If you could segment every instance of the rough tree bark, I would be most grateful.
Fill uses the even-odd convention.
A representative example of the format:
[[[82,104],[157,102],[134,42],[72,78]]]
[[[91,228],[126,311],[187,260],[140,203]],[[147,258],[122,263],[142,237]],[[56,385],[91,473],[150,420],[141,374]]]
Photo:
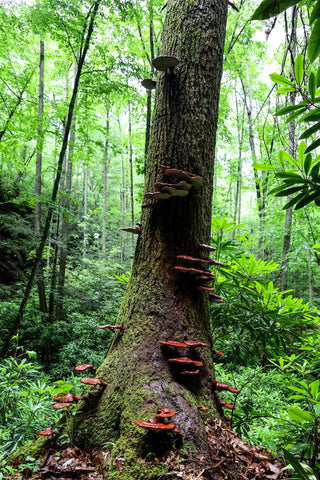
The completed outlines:
[[[149,436],[133,423],[138,419],[147,420],[155,415],[157,408],[169,407],[178,412],[174,421],[184,435],[184,444],[191,455],[209,455],[204,423],[197,406],[204,403],[215,416],[218,408],[211,387],[213,376],[213,360],[210,349],[199,349],[188,354],[205,362],[199,374],[185,378],[170,367],[167,352],[160,347],[159,340],[173,340],[196,339],[210,344],[209,311],[208,294],[197,290],[194,277],[185,276],[172,269],[178,263],[176,255],[204,256],[198,244],[209,243],[215,142],[216,135],[220,84],[228,2],[224,0],[168,0],[163,36],[162,54],[178,56],[180,63],[173,73],[159,73],[157,82],[156,101],[147,167],[145,192],[153,191],[155,182],[164,180],[162,164],[203,176],[203,187],[193,188],[185,198],[176,197],[155,202],[152,207],[142,210],[142,233],[138,239],[131,277],[117,322],[126,329],[116,334],[105,361],[95,375],[107,381],[107,385],[93,405],[77,416],[73,426],[74,442],[81,444],[102,445],[107,442],[116,442],[117,450],[146,452]],[[172,352],[170,356],[185,356],[184,352]],[[94,387],[86,395],[93,395]]]

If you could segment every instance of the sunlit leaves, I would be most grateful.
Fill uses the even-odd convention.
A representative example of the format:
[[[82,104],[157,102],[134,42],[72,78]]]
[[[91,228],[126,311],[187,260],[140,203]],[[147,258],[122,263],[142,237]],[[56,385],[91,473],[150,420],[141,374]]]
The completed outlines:
[[[294,84],[289,80],[285,77],[279,74],[275,73],[271,74],[270,73],[270,77],[272,81],[279,84],[286,85],[293,87],[294,87]]]
[[[302,54],[298,54],[296,58],[294,63],[294,67],[295,77],[298,84],[301,84],[303,77],[303,56]]]
[[[254,20],[263,20],[277,15],[285,10],[291,6],[298,4],[300,0],[264,0],[255,11],[251,19]]]
[[[308,55],[310,62],[312,62],[316,60],[320,53],[320,19],[318,18],[315,22],[312,30],[308,45]]]

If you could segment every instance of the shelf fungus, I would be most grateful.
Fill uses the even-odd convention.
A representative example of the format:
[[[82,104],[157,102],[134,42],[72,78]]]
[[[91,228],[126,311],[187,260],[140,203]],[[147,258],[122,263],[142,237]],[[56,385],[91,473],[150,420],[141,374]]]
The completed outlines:
[[[203,405],[199,405],[198,408],[200,410],[204,411],[208,411],[208,408]]]
[[[185,340],[184,343],[189,347],[210,347],[210,345],[196,340]]]
[[[165,200],[170,198],[171,196],[169,193],[158,191],[154,192],[149,192],[145,194],[145,197],[149,199],[158,200]]]
[[[193,360],[187,357],[179,357],[177,358],[172,358],[168,359],[169,362],[174,363],[181,365],[188,365],[198,367],[204,366],[202,361]]]
[[[178,372],[180,376],[181,375],[195,375],[199,374],[200,370],[198,369],[190,371],[182,371]]]
[[[70,407],[71,403],[67,402],[61,402],[63,403],[58,403],[54,404],[52,408],[57,409],[57,410],[60,409],[68,409]]]
[[[162,421],[167,418],[169,418],[175,415],[176,415],[177,412],[172,410],[168,408],[163,408],[165,409],[158,409],[157,413],[154,419]]]
[[[47,430],[42,430],[38,432],[39,435],[44,436],[51,436],[53,434],[53,430],[51,429],[45,429]]]
[[[171,340],[169,341],[160,341],[159,343],[162,345],[172,347],[178,348],[179,347],[187,347],[187,345],[184,341],[184,343],[176,341]]]
[[[194,257],[186,255],[177,255],[177,259],[181,260],[180,259],[190,263],[203,263],[209,265],[217,265],[224,266],[224,264],[213,259],[207,259]]]
[[[107,385],[104,381],[99,378],[91,378],[85,377],[80,380],[81,383],[89,385],[98,385],[105,386]]]
[[[179,180],[184,180],[191,184],[194,187],[199,187],[203,185],[203,179],[201,176],[185,171],[184,171],[177,169],[171,168],[167,168],[165,169],[164,170],[164,175],[169,176],[173,176]]]
[[[156,81],[151,78],[144,78],[141,83],[142,86],[148,90],[152,90],[156,88]]]
[[[182,273],[187,273],[193,275],[202,275],[204,274],[209,277],[213,277],[214,276],[212,273],[205,270],[198,269],[190,267],[178,266],[174,266],[173,268],[178,271]]]
[[[75,371],[82,371],[89,370],[96,371],[96,367],[90,364],[81,364],[83,365],[79,365],[74,368]]]
[[[196,287],[198,288],[197,289],[201,291],[213,292],[216,290],[212,287],[204,286],[205,285],[200,285]]]
[[[213,353],[219,356],[223,356],[224,354],[224,353],[216,349],[213,349]]]
[[[100,329],[104,329],[106,328],[114,332],[114,331],[119,330],[125,330],[125,327],[124,327],[120,325],[114,325],[106,324],[108,325],[104,325],[97,327]]]
[[[123,231],[128,232],[134,234],[140,234],[141,232],[141,228],[139,227],[125,227],[120,229]]]
[[[213,251],[217,250],[216,249],[215,247],[202,243],[201,244],[200,242],[199,247],[210,252]]]
[[[209,299],[210,301],[222,303],[223,302],[223,298],[218,295],[214,294],[215,293],[210,293],[209,295]]]
[[[72,403],[75,399],[73,394],[69,393],[67,394],[58,394],[53,397],[53,399],[55,402],[59,402],[59,401],[63,403]]]
[[[173,56],[166,55],[162,55],[157,57],[152,60],[152,64],[156,70],[164,72],[175,67],[179,64],[179,61],[177,57]]]
[[[172,423],[168,423],[158,422],[154,419],[151,419],[147,421],[138,420],[134,421],[135,424],[141,427],[154,430],[164,430],[169,431],[174,430],[176,424]]]
[[[231,410],[235,409],[234,405],[231,404],[223,400],[220,400],[221,405]]]

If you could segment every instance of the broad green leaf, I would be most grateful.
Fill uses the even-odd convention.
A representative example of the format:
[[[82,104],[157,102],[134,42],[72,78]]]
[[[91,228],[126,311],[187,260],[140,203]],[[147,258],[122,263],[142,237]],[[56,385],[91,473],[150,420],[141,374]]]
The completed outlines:
[[[303,423],[307,421],[309,422],[313,422],[314,418],[314,417],[311,412],[303,410],[297,407],[288,407],[287,410],[289,415],[292,419],[301,423]]]
[[[310,203],[320,196],[320,191],[316,191],[309,195],[308,195],[297,203],[295,207],[296,210],[302,208]]]
[[[298,147],[298,157],[301,168],[302,167],[304,166],[305,154],[306,147],[305,142],[300,142],[299,146]]]
[[[300,122],[318,121],[320,120],[320,111],[314,110],[313,111],[306,113],[308,114],[303,115],[299,121]]]
[[[298,187],[293,187],[287,188],[283,190],[282,190],[275,194],[276,197],[287,196],[288,196],[299,191],[303,188],[305,187],[301,186],[296,186]],[[283,186],[286,187],[286,185]]]
[[[278,167],[268,164],[264,164],[254,163],[253,162],[252,167],[258,170],[277,170],[278,168]]]
[[[318,162],[312,167],[311,174],[312,180],[315,182],[317,179],[319,173],[320,163]]]
[[[313,399],[314,398],[315,400],[319,391],[320,380],[316,380],[309,385]]]
[[[302,139],[309,138],[309,137],[320,129],[320,122],[317,123],[309,128],[300,135],[299,139]]]
[[[275,114],[275,116],[281,116],[294,111],[301,110],[305,111],[307,107],[304,105],[299,104],[297,105],[293,105],[279,109]]]
[[[298,195],[289,201],[288,203],[284,205],[283,209],[285,210],[289,208],[290,208],[296,204],[301,200],[307,195],[307,192],[302,192],[302,193]]]
[[[293,454],[284,448],[283,447],[283,452],[286,459],[291,465],[296,473],[299,475],[300,480],[317,480],[315,475],[311,476],[306,469],[303,464],[300,463]]]
[[[311,99],[314,100],[315,96],[316,88],[316,80],[315,76],[313,72],[311,72],[309,78],[308,88]]]
[[[308,55],[310,62],[312,62],[319,56],[320,52],[320,18],[318,18],[315,22],[313,27],[312,30],[308,45]]]
[[[297,118],[301,115],[302,115],[304,108],[303,110],[299,110],[293,113],[287,118],[286,123],[289,123]],[[320,120],[320,115],[319,118]],[[301,121],[300,119],[299,122]]]
[[[312,161],[312,157],[311,154],[307,154],[305,157],[304,166],[304,170],[306,177],[309,173]]]
[[[320,145],[320,139],[315,140],[312,144],[308,146],[305,152],[306,154],[310,152],[316,148]]]
[[[302,81],[303,77],[303,66],[304,58],[302,54],[298,54],[296,58],[294,63],[294,67],[295,77],[298,84],[300,85]]]
[[[310,16],[310,24],[312,24],[320,15],[320,0],[317,0],[316,4],[314,6]]]
[[[281,88],[277,89],[276,93],[281,94],[286,94],[297,90],[296,89],[295,87],[283,86],[285,87],[279,87]]]
[[[299,3],[300,0],[263,0],[259,7],[255,11],[250,20],[263,20],[277,15],[282,12],[286,9]]]
[[[317,70],[316,78],[316,82],[317,88],[320,87],[320,66]]]
[[[294,166],[294,167],[299,168],[299,165],[296,159],[293,158],[289,153],[284,150],[280,150],[278,153],[278,157],[280,162],[282,162],[285,160],[286,160]]]
[[[270,73],[270,77],[273,82],[276,83],[283,85],[288,85],[292,87],[294,87],[294,84],[289,80],[283,76],[279,74],[275,73],[271,74]]]

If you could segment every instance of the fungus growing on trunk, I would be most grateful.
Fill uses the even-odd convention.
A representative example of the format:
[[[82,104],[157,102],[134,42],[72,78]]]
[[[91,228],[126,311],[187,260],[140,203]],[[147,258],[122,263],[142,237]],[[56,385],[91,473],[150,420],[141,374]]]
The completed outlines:
[[[239,393],[239,390],[233,387],[229,386],[228,387],[228,391],[232,393]]]
[[[145,194],[145,197],[149,199],[160,200],[162,199],[165,200],[171,197],[170,193],[162,192],[158,191],[160,192],[149,192]]]
[[[196,375],[198,374],[200,370],[198,369],[190,371],[183,371],[177,373],[180,375]]]
[[[57,403],[53,405],[53,408],[58,410],[59,409],[67,409],[69,408],[71,403],[64,402],[62,403]]]
[[[51,429],[45,429],[47,430],[42,430],[38,432],[40,434],[38,435],[45,436],[51,436],[53,434],[53,430]]]
[[[159,343],[162,345],[174,347],[187,347],[187,345],[184,341],[184,343],[176,341],[172,341],[172,340],[170,341],[160,341]]]
[[[231,404],[223,400],[220,400],[221,405],[231,410],[235,409],[234,405]]]
[[[98,378],[91,378],[85,377],[80,380],[81,383],[91,385],[99,385],[106,386],[107,384],[102,380]]]
[[[195,263],[204,263],[210,265],[219,265],[223,266],[223,264],[212,259],[207,259],[194,257],[186,255],[177,255],[177,258],[188,262]]]
[[[157,420],[163,421],[164,419],[169,418],[175,415],[176,415],[177,412],[171,410],[171,409],[166,408],[164,409],[160,409],[158,410],[156,415],[155,418]]]
[[[176,67],[179,63],[179,62],[178,58],[174,56],[163,55],[158,57],[157,57],[152,60],[152,64],[156,70],[164,72],[170,68],[172,68]]]
[[[123,231],[128,232],[134,234],[140,234],[141,232],[141,228],[137,227],[125,227],[120,229]]]
[[[228,390],[228,385],[217,381],[213,381],[212,384],[212,388],[215,390],[219,391],[219,392],[224,390]]]
[[[135,424],[141,427],[154,430],[163,430],[170,431],[175,429],[173,428],[176,428],[174,423],[169,423],[157,422],[153,420],[155,419],[153,419],[146,421],[138,420],[134,421]]]
[[[106,324],[108,325],[104,325],[97,327],[100,329],[105,329],[105,328],[109,329],[114,332],[116,330],[125,330],[125,327],[124,327],[120,325],[112,325]]]
[[[213,292],[214,292],[215,289],[213,287],[203,286],[205,285],[201,285],[197,286],[197,289],[202,291]]]
[[[215,247],[205,244],[201,243],[200,242],[199,247],[210,252],[213,251],[217,250],[216,249]]]
[[[203,405],[199,405],[198,408],[199,410],[206,411],[209,409]]]
[[[184,343],[189,347],[210,347],[210,345],[199,341],[189,340],[185,340]]]
[[[185,180],[193,186],[198,187],[203,185],[203,178],[200,176],[193,174],[192,173],[180,170],[171,168],[167,168],[165,169],[164,170],[164,175],[169,176],[173,176],[177,178],[179,180]]]
[[[169,194],[173,197],[177,196],[180,197],[184,197],[188,195],[189,193],[189,188],[188,190],[176,188],[175,187],[173,184],[172,186],[168,187],[163,187],[161,191]]]
[[[74,368],[75,371],[82,371],[89,370],[96,371],[96,367],[92,366],[94,365],[88,364],[81,364],[83,365],[79,365]]]
[[[174,266],[173,268],[176,270],[181,272],[182,273],[187,273],[193,275],[200,275],[205,274],[205,275],[213,277],[213,275],[211,272],[204,270],[189,267],[179,266]]]
[[[219,356],[223,356],[224,354],[224,353],[216,349],[211,350],[213,351],[213,353]]]
[[[74,400],[74,395],[70,393],[66,394],[58,394],[55,396],[53,398],[54,401],[59,401],[65,403],[72,403]]]
[[[213,293],[210,293],[209,296],[209,300],[212,301],[217,302],[221,302],[219,303],[223,302],[223,298]]]
[[[174,358],[168,359],[169,362],[178,364],[183,365],[188,365],[198,367],[204,366],[202,361],[193,360],[187,357],[177,357],[179,358]]]
[[[149,90],[152,90],[156,88],[156,81],[151,78],[146,78],[142,80],[141,85],[145,88]]]

